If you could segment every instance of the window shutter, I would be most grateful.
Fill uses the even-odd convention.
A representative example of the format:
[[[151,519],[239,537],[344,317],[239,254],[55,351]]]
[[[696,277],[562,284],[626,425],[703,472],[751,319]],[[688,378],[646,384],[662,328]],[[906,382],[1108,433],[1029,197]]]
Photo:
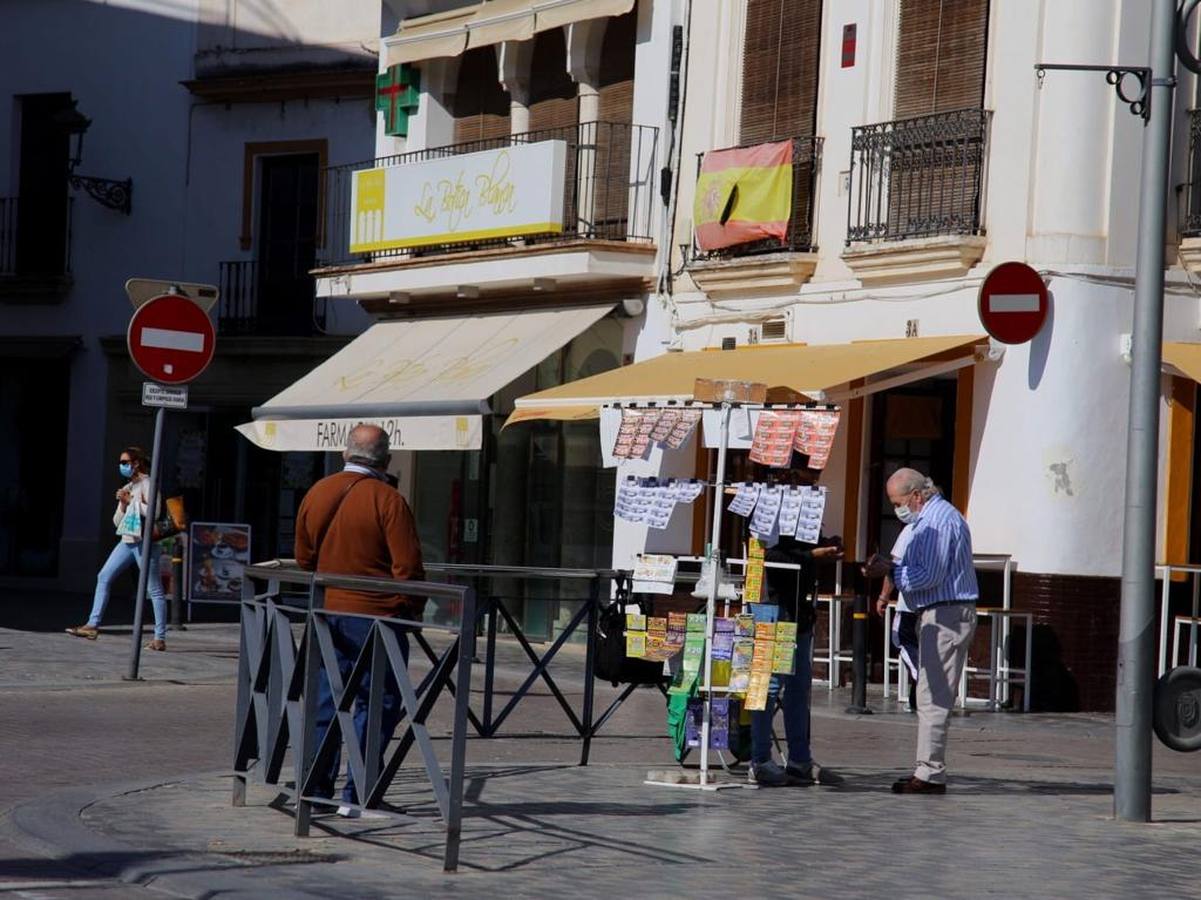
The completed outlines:
[[[631,148],[636,31],[636,12],[632,11],[626,15],[609,19],[602,46],[599,85],[599,123],[593,127],[597,128],[593,197],[595,206],[594,231],[598,237],[623,240],[627,235]]]
[[[535,131],[576,126],[578,121],[577,87],[567,71],[565,37],[561,27],[537,34],[532,54],[530,84],[530,130]]]
[[[748,0],[744,43],[740,143],[751,144],[786,138],[808,138],[814,135],[819,66],[822,0]]]
[[[510,133],[509,97],[498,81],[498,69],[495,49],[491,46],[472,49],[465,53],[461,59],[452,109],[455,121],[454,130],[454,142],[459,143],[508,137]]]
[[[894,117],[898,119],[959,109],[982,108],[987,42],[988,0],[901,0]]]

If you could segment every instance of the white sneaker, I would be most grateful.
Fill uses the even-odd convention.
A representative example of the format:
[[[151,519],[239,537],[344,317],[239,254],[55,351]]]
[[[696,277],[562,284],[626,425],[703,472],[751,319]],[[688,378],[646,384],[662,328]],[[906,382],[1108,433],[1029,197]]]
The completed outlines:
[[[387,812],[369,809],[364,810],[357,807],[346,805],[340,805],[336,812],[338,816],[350,819],[360,819],[377,820],[386,819],[391,817]]]

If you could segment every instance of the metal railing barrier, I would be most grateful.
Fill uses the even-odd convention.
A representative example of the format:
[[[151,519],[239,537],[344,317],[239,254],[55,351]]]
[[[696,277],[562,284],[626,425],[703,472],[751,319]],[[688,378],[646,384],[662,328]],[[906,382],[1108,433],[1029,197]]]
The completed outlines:
[[[276,787],[295,799],[295,834],[307,836],[314,805],[337,802],[313,793],[341,744],[346,748],[349,771],[359,791],[359,808],[377,808],[400,767],[416,744],[445,829],[444,870],[457,870],[460,845],[469,696],[477,619],[475,592],[470,586],[310,573],[268,564],[248,566],[244,571],[234,753],[233,806],[244,805],[248,780]],[[459,623],[450,627],[392,618],[325,611],[324,594],[330,587],[452,600],[460,611]],[[454,635],[431,669],[416,686],[400,643],[400,633],[415,628],[442,630]],[[365,619],[372,623],[361,652],[345,681],[341,677],[328,620],[333,615]],[[426,721],[443,688],[450,688],[453,676],[454,707],[449,773],[443,771],[430,741]],[[401,695],[401,736],[381,766],[381,718],[388,675],[393,677]],[[355,699],[365,678],[369,678],[366,748],[359,749],[353,725]],[[319,683],[323,671],[333,694],[336,715],[321,735],[316,734]],[[311,601],[304,609],[278,603],[282,585],[312,585]],[[288,750],[292,761],[292,787],[280,781]],[[267,590],[256,594],[254,584],[264,582]],[[298,641],[294,624],[302,624]]]

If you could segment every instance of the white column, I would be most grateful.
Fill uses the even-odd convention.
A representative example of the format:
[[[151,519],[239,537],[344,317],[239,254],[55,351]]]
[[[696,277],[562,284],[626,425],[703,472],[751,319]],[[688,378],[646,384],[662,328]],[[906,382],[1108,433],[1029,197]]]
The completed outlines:
[[[1106,252],[1107,212],[1109,201],[1109,153],[1116,110],[1127,115],[1100,73],[1049,71],[1037,96],[1037,128],[1032,155],[1036,161],[1032,200],[1032,226],[1027,255],[1033,262],[1105,263]],[[1042,5],[1043,19],[1040,62],[1102,64],[1111,61],[1114,49],[1115,5],[1084,0],[1060,0]],[[1002,112],[993,123],[994,130],[1006,128]]]
[[[498,80],[510,96],[510,135],[526,134],[530,129],[530,74],[533,44],[533,40],[520,42],[504,42],[498,46]]]

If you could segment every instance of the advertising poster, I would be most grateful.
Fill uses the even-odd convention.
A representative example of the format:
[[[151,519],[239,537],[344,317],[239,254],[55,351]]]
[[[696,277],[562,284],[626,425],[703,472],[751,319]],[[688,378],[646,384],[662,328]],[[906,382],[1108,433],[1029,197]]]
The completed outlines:
[[[195,522],[190,525],[187,577],[188,601],[220,600],[236,601],[241,598],[243,569],[250,562],[251,536],[250,526],[244,524]]]

